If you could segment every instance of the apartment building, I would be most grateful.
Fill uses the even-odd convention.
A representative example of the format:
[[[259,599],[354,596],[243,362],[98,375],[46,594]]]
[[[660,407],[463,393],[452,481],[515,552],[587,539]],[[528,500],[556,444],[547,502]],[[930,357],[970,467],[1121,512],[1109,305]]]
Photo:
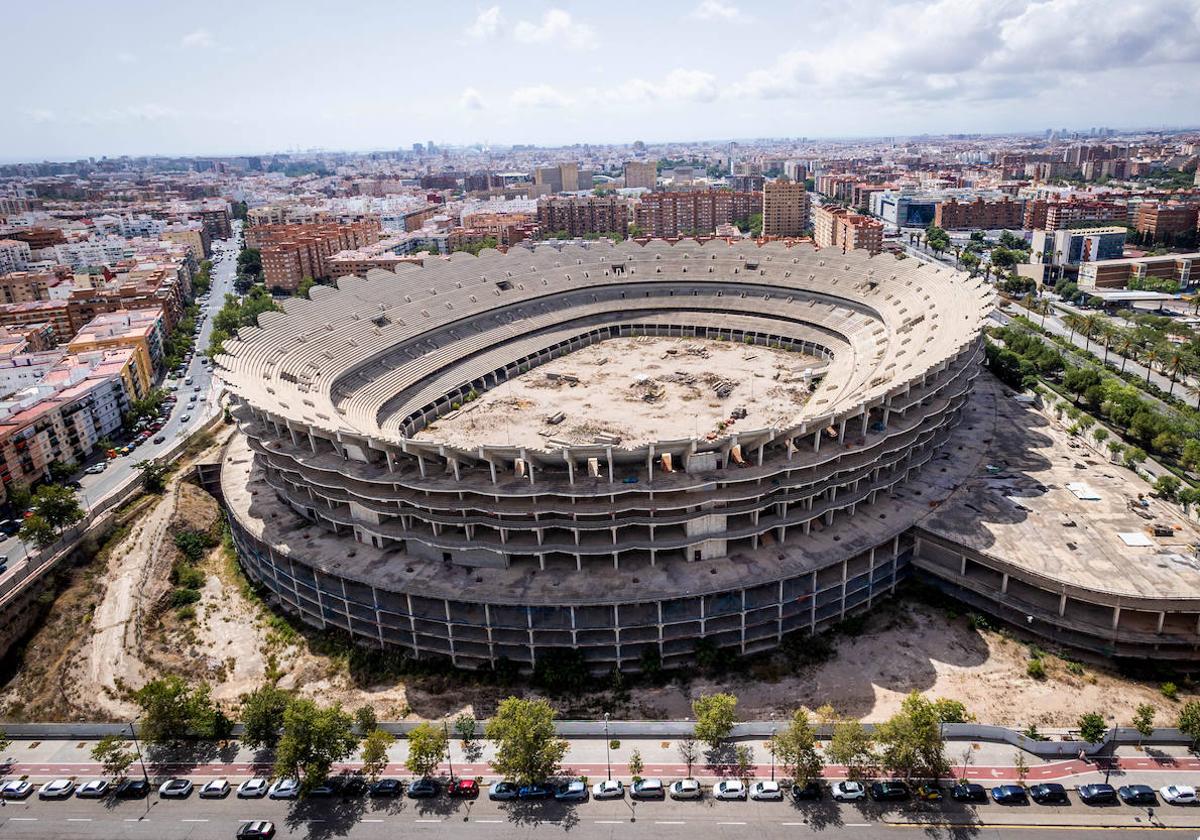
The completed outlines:
[[[1197,227],[1198,213],[1200,206],[1196,204],[1144,202],[1137,207],[1135,226],[1136,230],[1143,235],[1150,236],[1157,242],[1168,242],[1179,236],[1196,232]]]
[[[227,207],[214,207],[206,204],[199,212],[199,219],[206,235],[211,240],[227,239],[232,237],[232,225],[229,211]]]
[[[968,203],[959,203],[956,198],[952,197],[939,203],[935,209],[934,224],[946,230],[960,229],[983,230],[1008,229],[1021,229],[1023,222],[1023,203],[1006,197],[1000,200],[988,201],[980,197]]]
[[[65,299],[69,296],[72,286],[69,280],[65,280],[57,274],[44,272],[15,271],[0,276],[0,304],[8,304]]]
[[[532,213],[516,212],[511,213],[495,212],[481,212],[467,213],[462,216],[462,226],[471,229],[481,230],[496,238],[500,245],[514,245],[532,235],[537,229],[537,212]]]
[[[1026,202],[1022,222],[1024,229],[1042,229],[1053,231],[1067,228],[1075,224],[1092,222],[1101,223],[1117,223],[1126,221],[1127,211],[1124,203],[1104,201],[1050,201],[1043,199],[1035,199]]]
[[[653,190],[657,182],[657,162],[642,162],[632,161],[624,163],[624,179],[626,188],[639,188]]]
[[[539,199],[537,209],[537,224],[542,234],[549,235],[564,231],[571,237],[581,237],[587,234],[620,233],[622,237],[627,236],[629,219],[629,205],[625,199],[613,195],[579,197],[551,197]]]
[[[635,222],[645,236],[657,238],[668,238],[691,235],[714,235],[717,226],[745,220],[762,209],[762,194],[754,192],[736,192],[725,190],[709,190],[690,192],[659,192],[644,194],[635,210]]]
[[[67,242],[62,228],[53,227],[33,226],[16,230],[6,233],[7,238],[18,240],[26,243],[32,251],[37,251]]]
[[[207,229],[201,224],[197,222],[186,224],[178,224],[168,225],[159,235],[160,240],[175,242],[190,250],[192,254],[197,261],[209,258],[212,252],[211,243],[211,238]]]
[[[809,224],[809,197],[803,182],[796,182],[784,179],[765,182],[762,193],[762,236],[769,238],[797,237],[805,234]]]
[[[1055,231],[1035,230],[1033,234],[1031,261],[1036,264],[1073,266],[1094,261],[1122,258],[1127,232],[1125,227],[1115,227],[1068,229]]]
[[[1103,260],[1082,264],[1079,269],[1078,284],[1081,289],[1119,289],[1143,287],[1150,281],[1161,280],[1175,283],[1180,290],[1200,284],[1200,252],[1149,257]]]
[[[882,251],[883,225],[878,221],[840,207],[829,207],[815,206],[812,211],[815,244],[821,248],[840,248],[843,253],[850,250],[865,250],[874,255]]]
[[[294,291],[305,277],[321,280],[331,278],[329,258],[341,251],[358,249],[378,242],[380,227],[377,219],[347,224],[334,223],[310,225],[256,225],[245,232],[247,247],[260,249],[265,283],[270,288]]]
[[[251,208],[246,213],[246,229],[269,225],[275,226],[284,225],[315,225],[328,224],[335,221],[332,214],[326,210],[308,205],[298,204],[281,204]]]
[[[554,166],[538,167],[534,170],[532,180],[535,194],[540,196],[545,195],[551,195],[562,192],[578,192],[581,187],[580,175],[578,163],[561,163]]]
[[[136,395],[140,397],[151,390],[155,376],[162,370],[164,355],[164,334],[163,314],[160,308],[153,309],[121,310],[97,316],[81,328],[68,344],[68,350],[75,354],[121,348],[131,348],[137,356],[139,377],[137,382]]]
[[[55,300],[0,305],[0,326],[16,329],[23,328],[32,328],[38,325],[48,324],[53,330],[55,343],[69,340],[73,335],[68,302]]]
[[[0,239],[0,274],[25,270],[32,258],[30,246],[25,242],[14,239]]]

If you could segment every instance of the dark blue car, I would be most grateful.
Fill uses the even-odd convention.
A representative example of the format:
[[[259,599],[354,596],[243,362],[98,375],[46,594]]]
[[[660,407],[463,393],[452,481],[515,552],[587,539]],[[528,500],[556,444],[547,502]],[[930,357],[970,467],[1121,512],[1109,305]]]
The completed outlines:
[[[522,786],[518,792],[518,799],[523,801],[544,800],[553,797],[554,793],[553,788],[546,784],[542,783],[535,783],[526,786]]]
[[[1001,785],[992,788],[991,793],[993,800],[999,804],[1025,804],[1027,801],[1027,794],[1023,787],[1016,785]]]

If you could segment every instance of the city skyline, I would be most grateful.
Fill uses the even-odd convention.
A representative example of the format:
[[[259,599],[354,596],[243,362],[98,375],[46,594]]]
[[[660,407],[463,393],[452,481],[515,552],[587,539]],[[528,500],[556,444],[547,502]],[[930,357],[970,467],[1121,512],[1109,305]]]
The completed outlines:
[[[1003,133],[1051,127],[1176,125],[1200,109],[1200,92],[1186,82],[1200,70],[1200,1],[1156,0],[1135,5],[1077,0],[1016,0],[986,5],[958,0],[882,4],[859,0],[782,5],[692,0],[646,7],[617,1],[601,13],[580,4],[503,2],[400,9],[384,4],[359,4],[352,15],[309,4],[212,5],[213,13],[199,20],[185,8],[157,8],[133,1],[95,8],[63,3],[17,9],[9,15],[16,66],[37,67],[0,148],[3,161],[153,154],[231,154],[304,149],[354,150],[394,148],[428,140],[454,145],[529,143],[548,146],[696,137],[795,137],[834,138]],[[47,62],[43,33],[51,31],[61,43],[103,43],[84,60]]]

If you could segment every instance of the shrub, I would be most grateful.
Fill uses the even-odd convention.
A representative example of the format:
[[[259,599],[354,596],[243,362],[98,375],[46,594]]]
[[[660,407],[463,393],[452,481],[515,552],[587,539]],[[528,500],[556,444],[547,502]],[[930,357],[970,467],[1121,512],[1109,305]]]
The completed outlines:
[[[1027,665],[1027,675],[1034,679],[1041,680],[1046,678],[1046,670],[1043,660],[1039,658],[1035,658],[1030,660]]]
[[[1170,700],[1176,700],[1178,696],[1178,687],[1174,682],[1168,681],[1161,684],[1160,689],[1160,693],[1166,698]]]
[[[177,587],[171,591],[170,599],[172,607],[180,607],[196,603],[200,600],[200,594],[197,590],[184,587]]]

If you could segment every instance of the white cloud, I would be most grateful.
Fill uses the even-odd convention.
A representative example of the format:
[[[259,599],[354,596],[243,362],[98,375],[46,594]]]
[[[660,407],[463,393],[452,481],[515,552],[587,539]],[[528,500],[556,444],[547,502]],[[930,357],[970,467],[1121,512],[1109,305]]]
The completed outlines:
[[[460,97],[460,107],[465,110],[473,111],[482,110],[486,107],[483,97],[478,90],[472,87],[465,88]]]
[[[691,12],[691,17],[699,20],[710,21],[730,21],[737,20],[742,18],[741,10],[735,5],[720,2],[720,0],[704,0]]]
[[[53,111],[46,109],[32,109],[24,112],[31,121],[37,124],[46,124],[56,121],[56,115]]]
[[[573,100],[552,86],[544,84],[515,89],[510,97],[511,104],[518,108],[564,108],[573,104]]]
[[[117,62],[124,64],[132,64],[137,62],[137,56],[130,52],[122,51],[115,54],[114,58],[115,58]]]
[[[492,6],[480,11],[473,22],[466,28],[465,33],[470,40],[480,41],[490,39],[497,34],[503,21],[500,6]]]
[[[1030,95],[1049,87],[1060,88],[1068,74],[1115,70],[1200,61],[1200,9],[1195,0],[1142,0],[1133,4],[1120,0],[995,0],[985,5],[972,0],[914,0],[888,6],[840,36],[815,40],[817,48],[783,52],[772,64],[747,73],[734,88],[735,95],[763,98],[808,97],[837,93],[842,98],[856,96],[940,101],[1001,100]],[[851,63],[843,59],[850,53],[856,57]]]
[[[175,108],[154,103],[145,103],[126,107],[123,112],[129,117],[145,121],[156,121],[166,119],[171,119],[181,116],[182,112]]]
[[[595,33],[592,28],[586,24],[576,22],[568,12],[560,9],[551,9],[545,12],[540,22],[518,21],[513,31],[514,36],[518,42],[529,44],[555,44],[576,49],[593,49],[596,45]]]
[[[721,92],[715,75],[704,71],[678,68],[670,71],[663,79],[656,81],[634,78],[607,92],[606,97],[610,102],[643,101],[652,101],[711,102],[718,98]]]
[[[204,29],[197,29],[183,36],[181,40],[181,46],[189,48],[209,48],[215,45],[210,33]]]

